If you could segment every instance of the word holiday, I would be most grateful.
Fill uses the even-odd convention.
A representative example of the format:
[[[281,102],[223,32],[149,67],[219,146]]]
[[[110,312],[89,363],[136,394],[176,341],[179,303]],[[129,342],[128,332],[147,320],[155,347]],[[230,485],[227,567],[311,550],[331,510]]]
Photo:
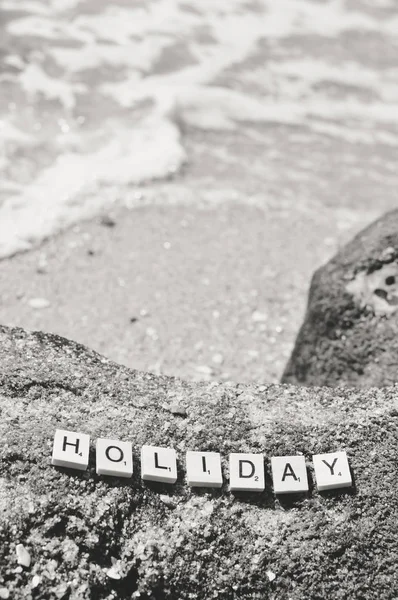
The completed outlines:
[[[262,492],[265,488],[264,454],[232,453],[229,455],[230,491]],[[96,443],[96,472],[100,475],[131,478],[133,474],[133,455],[131,442],[99,438]],[[53,446],[52,465],[81,470],[86,470],[88,466],[90,437],[86,434],[56,429]],[[272,457],[271,464],[274,492],[278,494],[304,493],[309,489],[306,465],[304,455]],[[221,488],[223,483],[221,464],[221,453],[215,452],[186,451],[186,464],[187,484],[192,487],[200,487]],[[143,480],[174,484],[177,479],[177,457],[175,449],[155,446],[143,445],[141,451],[141,476]],[[346,452],[339,451],[333,453],[314,455],[313,461],[317,485],[319,491],[352,486],[352,480]]]

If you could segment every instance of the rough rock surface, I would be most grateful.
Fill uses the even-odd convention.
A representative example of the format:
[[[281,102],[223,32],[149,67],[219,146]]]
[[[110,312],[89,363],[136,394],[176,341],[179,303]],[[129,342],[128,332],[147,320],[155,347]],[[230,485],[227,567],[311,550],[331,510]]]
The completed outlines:
[[[81,346],[57,336],[0,328],[0,405],[1,411],[0,466],[0,597],[18,599],[42,598],[99,599],[106,598],[177,599],[292,599],[314,598],[395,599],[397,582],[398,490],[395,459],[398,453],[398,389],[309,388],[279,385],[261,386],[194,383],[128,370]],[[264,452],[266,456],[304,453],[308,463],[311,483],[308,496],[276,499],[272,492],[268,459],[266,492],[231,495],[227,488],[228,452]],[[57,427],[89,433],[92,441],[101,436],[133,441],[136,470],[132,480],[96,476],[93,449],[87,473],[50,466],[53,435]],[[314,488],[310,455],[346,448],[356,484],[353,489],[319,494]],[[225,484],[220,491],[191,490],[186,486],[183,456],[186,449],[222,451]],[[144,442],[176,447],[179,459],[179,477],[176,485],[141,483],[138,453]]]
[[[387,214],[360,233],[329,262],[314,274],[310,291],[306,316],[297,338],[294,350],[283,375],[282,382],[303,385],[348,386],[365,387],[374,385],[380,387],[398,382],[398,210]]]

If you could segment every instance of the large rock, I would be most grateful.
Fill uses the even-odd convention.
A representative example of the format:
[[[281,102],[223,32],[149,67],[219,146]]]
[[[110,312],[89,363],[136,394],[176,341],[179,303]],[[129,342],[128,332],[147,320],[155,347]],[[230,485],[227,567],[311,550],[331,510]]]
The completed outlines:
[[[57,336],[0,327],[1,490],[0,561],[0,598],[24,599],[41,598],[100,599],[104,598],[255,599],[300,600],[318,598],[382,599],[396,598],[398,550],[398,485],[395,466],[398,454],[398,389],[368,390],[309,388],[291,386],[221,385],[210,383],[190,383],[126,369],[81,346]],[[311,470],[311,454],[346,448],[355,480],[355,488],[319,494],[311,481],[309,496],[274,498],[268,465],[266,492],[231,495],[226,482],[221,490],[188,489],[184,476],[184,453],[186,449],[221,451],[226,476],[228,452],[264,452],[266,456],[304,453]],[[96,476],[93,451],[87,473],[50,466],[53,435],[57,427],[89,433],[93,440],[101,436],[133,441],[135,457],[144,443],[176,447],[179,458],[179,478],[176,485],[142,484],[138,465],[132,480]]]
[[[310,291],[306,316],[297,338],[294,350],[283,375],[282,382],[300,385],[351,386],[386,386],[398,382],[398,210],[387,214],[359,234],[328,263],[314,274]]]

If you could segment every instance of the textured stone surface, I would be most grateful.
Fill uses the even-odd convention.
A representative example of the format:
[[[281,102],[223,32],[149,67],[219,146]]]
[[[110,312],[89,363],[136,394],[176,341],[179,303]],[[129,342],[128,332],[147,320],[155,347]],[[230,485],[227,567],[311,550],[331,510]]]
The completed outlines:
[[[359,234],[328,263],[317,271],[313,276],[305,319],[297,338],[294,350],[282,378],[282,382],[303,385],[318,385],[333,386],[344,385],[361,387],[390,385],[398,381],[398,211],[393,211],[385,215]]]
[[[282,386],[218,385],[213,382],[193,383],[127,370],[83,347],[56,336],[1,328],[0,351],[1,464],[0,477],[0,584],[2,596],[16,599],[43,598],[100,599],[105,598],[292,599],[315,598],[386,599],[395,597],[398,523],[398,491],[395,462],[398,451],[398,388],[362,390]],[[312,454],[346,448],[355,477],[355,489],[321,494],[314,490],[313,475],[310,468],[310,493],[306,497],[276,500],[271,490],[269,456],[304,453],[310,467]],[[96,476],[93,449],[87,473],[50,467],[52,440],[57,427],[90,433],[93,442],[99,435],[132,441],[137,466],[132,481]],[[225,484],[220,491],[191,490],[186,487],[183,460],[185,449],[222,451],[224,476],[228,475],[228,452],[264,452],[268,458],[265,493],[232,495]],[[143,443],[175,446],[179,459],[179,479],[175,486],[141,483],[137,460]],[[29,554],[30,566],[18,565],[17,544]]]

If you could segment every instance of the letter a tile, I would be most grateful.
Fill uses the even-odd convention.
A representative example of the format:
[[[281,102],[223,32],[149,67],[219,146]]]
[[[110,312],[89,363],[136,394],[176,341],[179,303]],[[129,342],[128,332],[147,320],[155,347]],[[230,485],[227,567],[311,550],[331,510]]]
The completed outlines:
[[[314,455],[313,460],[317,485],[318,490],[320,491],[332,489],[350,487],[352,484],[352,480],[347,455],[345,451],[339,451],[333,453]]]
[[[86,434],[62,430],[56,430],[54,438],[53,450],[51,464],[55,466],[59,466],[64,467],[81,470],[86,470],[88,466],[89,452],[89,443],[90,437]]]
[[[221,469],[221,457],[220,453],[214,452],[205,452],[187,451],[186,456],[187,482],[190,487],[208,487],[221,488],[223,481]]]
[[[308,479],[305,461],[305,457],[300,455],[295,456],[277,457],[272,457],[271,461],[273,484],[275,494],[302,493],[308,491]]]
[[[177,465],[176,452],[174,449],[161,447],[150,446],[144,445],[141,450],[141,475],[143,480],[170,483],[175,483],[177,479]]]
[[[108,439],[98,438],[96,445],[96,470],[97,474],[102,475],[115,476],[128,478],[132,477],[133,471],[132,446],[131,442],[126,442]]]

